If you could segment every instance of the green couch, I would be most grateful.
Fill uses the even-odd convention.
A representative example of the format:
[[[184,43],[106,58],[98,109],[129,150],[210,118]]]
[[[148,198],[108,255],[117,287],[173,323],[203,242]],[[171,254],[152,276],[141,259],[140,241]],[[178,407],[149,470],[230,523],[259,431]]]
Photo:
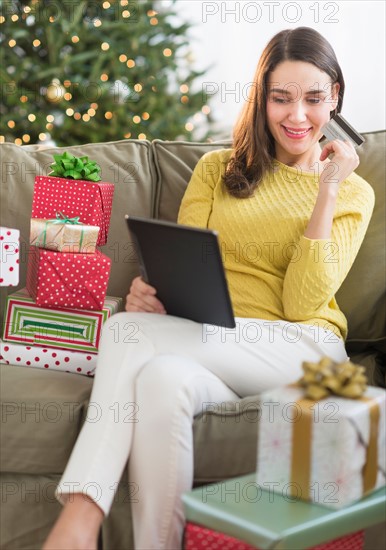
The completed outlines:
[[[2,505],[0,530],[2,550],[39,549],[61,508],[53,496],[56,483],[60,478],[84,419],[93,380],[83,376],[10,365],[1,365],[1,461]],[[91,144],[66,148],[76,155],[87,155],[101,164],[103,180],[115,183],[115,194],[108,244],[102,249],[113,261],[108,294],[123,297],[127,294],[131,279],[139,273],[124,220],[125,213],[176,221],[179,204],[192,171],[199,158],[207,151],[230,146],[230,142],[199,143],[128,140],[102,144]],[[358,151],[362,161],[357,172],[370,182],[376,194],[375,210],[367,235],[352,269],[337,295],[338,303],[348,317],[349,327],[347,349],[352,360],[365,365],[372,384],[385,386],[386,327],[385,296],[385,132],[365,133],[366,142]],[[197,417],[194,424],[195,458],[195,484],[202,484],[250,473],[255,470],[256,454],[258,395],[229,404],[220,411],[213,411]],[[55,149],[36,146],[19,147],[12,144],[0,145],[2,177],[1,188],[1,225],[21,229],[20,289],[25,285],[27,248],[34,176],[47,174]],[[104,550],[126,550],[133,547],[130,511],[130,500],[135,489],[124,473],[109,517],[104,522],[99,541]],[[2,311],[6,294],[14,290],[1,288]],[[369,537],[368,548],[375,548]]]

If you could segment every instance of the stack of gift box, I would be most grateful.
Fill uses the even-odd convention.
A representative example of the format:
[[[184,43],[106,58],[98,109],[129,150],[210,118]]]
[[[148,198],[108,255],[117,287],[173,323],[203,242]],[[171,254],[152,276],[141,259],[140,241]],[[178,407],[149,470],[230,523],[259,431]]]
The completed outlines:
[[[100,167],[86,157],[78,158],[66,153],[61,155],[54,155],[55,160],[50,176],[36,176],[35,181],[32,208],[26,287],[8,296],[5,309],[3,340],[1,344],[0,362],[18,365],[33,366],[83,374],[93,376],[103,322],[121,307],[121,298],[110,297],[106,295],[112,260],[99,251],[97,247],[106,244],[111,214],[114,185],[100,181]],[[2,255],[1,259],[2,285],[17,285],[17,270],[14,265],[18,255],[18,231],[4,228],[1,235]]]
[[[265,391],[259,395],[258,439],[256,475],[246,482],[243,477],[233,479],[236,484],[245,484],[245,492],[237,498],[234,484],[226,493],[226,487],[210,486],[205,497],[197,489],[185,498],[188,521],[185,533],[185,550],[207,550],[218,548],[249,550],[264,548],[307,548],[315,550],[362,550],[364,545],[364,528],[384,521],[386,473],[386,393],[383,388],[368,386],[364,367],[348,361],[338,363],[324,356],[318,363],[303,361],[303,376],[297,383]],[[229,525],[241,535],[260,541],[254,546],[233,538],[218,530]],[[304,543],[313,539],[321,543],[316,546]],[[238,505],[249,517],[242,516],[237,510]],[[249,506],[257,514],[251,521]],[[361,508],[358,503],[364,497],[368,497]],[[331,532],[340,533],[338,538],[333,537]],[[307,506],[298,506],[301,501],[307,502]]]

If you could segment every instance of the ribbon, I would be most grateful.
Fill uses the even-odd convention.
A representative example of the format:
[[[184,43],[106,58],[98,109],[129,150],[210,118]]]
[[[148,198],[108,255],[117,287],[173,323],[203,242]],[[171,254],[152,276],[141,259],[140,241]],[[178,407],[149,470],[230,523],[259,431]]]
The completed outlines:
[[[363,494],[365,495],[375,488],[377,477],[378,440],[380,411],[378,403],[374,399],[363,396],[366,386],[367,379],[364,373],[364,367],[356,365],[351,362],[337,363],[325,356],[317,363],[303,362],[303,368],[304,374],[297,384],[292,385],[292,387],[304,387],[304,397],[297,401],[302,413],[296,420],[293,425],[291,466],[292,496],[297,497],[297,488],[299,487],[304,498],[310,497],[311,464],[311,448],[314,408],[316,401],[331,395],[335,395],[368,403],[370,428],[369,439],[366,450],[366,460],[362,472]]]
[[[56,214],[56,218],[47,220],[48,222],[52,222],[56,224],[67,223],[75,225],[77,224],[81,225],[83,223],[79,221],[80,217],[79,216],[71,218],[70,218],[66,216],[61,212],[57,212]]]
[[[94,161],[90,161],[87,156],[77,157],[65,151],[62,155],[54,154],[55,163],[54,163],[49,167],[53,170],[48,176],[52,176],[64,178],[79,179],[88,181],[97,182],[101,180],[100,174],[101,170],[100,166]]]
[[[366,389],[367,378],[364,373],[365,368],[350,361],[342,363],[336,363],[327,357],[323,357],[319,363],[303,362],[302,366],[304,373],[303,377],[299,380],[299,384],[305,389],[305,397],[314,400],[322,399],[330,395],[337,395],[343,397],[354,399],[361,397],[364,393]]]
[[[37,244],[34,246],[39,246],[40,239],[43,234],[43,241],[42,248],[44,248],[46,244],[47,230],[49,224],[62,224],[81,225],[85,225],[79,221],[80,217],[79,216],[71,218],[67,217],[61,212],[56,212],[56,218],[46,220],[44,228],[36,240]],[[79,244],[79,249],[81,252],[81,247],[83,242],[84,234],[84,229],[82,226]]]
[[[84,338],[84,328],[78,328],[74,326],[61,325],[54,323],[41,322],[33,320],[25,320],[22,325],[22,329],[30,330],[34,331],[37,328],[47,329],[51,329],[57,331],[67,331],[67,332],[79,334]]]

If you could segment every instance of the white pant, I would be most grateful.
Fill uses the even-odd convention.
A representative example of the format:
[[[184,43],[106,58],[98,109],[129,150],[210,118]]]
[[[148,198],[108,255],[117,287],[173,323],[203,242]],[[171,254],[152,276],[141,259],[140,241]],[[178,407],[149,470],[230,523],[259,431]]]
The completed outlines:
[[[128,459],[131,488],[135,549],[177,549],[181,547],[184,524],[181,494],[191,489],[193,480],[193,446],[192,427],[193,417],[210,405],[259,393],[267,389],[296,381],[302,374],[301,361],[318,361],[324,354],[339,362],[347,360],[344,343],[330,331],[304,324],[241,318],[236,318],[236,329],[205,325],[172,316],[148,313],[118,313],[104,324],[98,361],[88,414],[56,493],[58,499],[63,503],[74,493],[87,493],[107,515],[114,499],[114,493]]]

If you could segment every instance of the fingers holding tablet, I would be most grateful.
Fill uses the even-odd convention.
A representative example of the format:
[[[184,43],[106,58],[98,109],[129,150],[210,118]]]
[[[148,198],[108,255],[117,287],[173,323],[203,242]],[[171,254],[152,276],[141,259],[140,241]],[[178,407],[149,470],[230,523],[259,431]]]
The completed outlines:
[[[127,295],[125,309],[126,311],[141,312],[147,312],[165,314],[166,312],[164,306],[156,296],[156,289],[147,283],[139,276],[134,278],[131,285],[129,294]]]

